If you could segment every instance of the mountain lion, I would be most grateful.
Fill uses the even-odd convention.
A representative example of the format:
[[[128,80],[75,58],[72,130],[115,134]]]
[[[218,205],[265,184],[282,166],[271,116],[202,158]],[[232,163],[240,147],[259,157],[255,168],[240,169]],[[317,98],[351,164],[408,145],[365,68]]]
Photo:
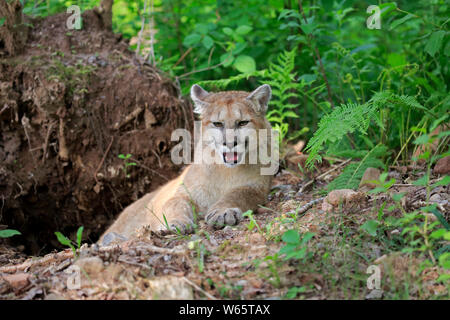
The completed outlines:
[[[260,205],[265,203],[270,187],[273,174],[262,174],[261,170],[267,162],[263,164],[261,160],[251,162],[252,153],[256,152],[255,143],[250,143],[248,138],[252,131],[257,133],[252,137],[270,149],[270,142],[266,142],[267,135],[258,133],[265,132],[271,133],[271,127],[265,115],[271,95],[270,85],[262,85],[252,92],[232,91],[209,93],[199,86],[195,84],[191,89],[191,97],[195,105],[194,112],[200,114],[202,135],[207,136],[195,146],[196,153],[201,146],[201,155],[209,152],[211,163],[193,163],[186,167],[180,176],[155,191],[144,196],[124,209],[118,218],[102,237],[103,243],[108,242],[107,238],[117,234],[127,238],[135,236],[138,228],[145,226],[156,232],[178,231],[184,233],[191,231],[197,214],[203,214],[208,225],[218,228],[228,225],[234,225],[243,219],[242,214],[248,210],[254,210]],[[272,155],[267,158],[273,159]]]

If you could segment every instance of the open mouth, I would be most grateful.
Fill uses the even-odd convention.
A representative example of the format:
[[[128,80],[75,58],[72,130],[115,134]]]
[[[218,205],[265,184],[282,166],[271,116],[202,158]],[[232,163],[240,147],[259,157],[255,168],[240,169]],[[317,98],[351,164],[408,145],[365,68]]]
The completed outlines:
[[[229,164],[236,164],[240,161],[238,161],[239,157],[237,152],[225,152],[224,151],[223,156],[224,163]]]

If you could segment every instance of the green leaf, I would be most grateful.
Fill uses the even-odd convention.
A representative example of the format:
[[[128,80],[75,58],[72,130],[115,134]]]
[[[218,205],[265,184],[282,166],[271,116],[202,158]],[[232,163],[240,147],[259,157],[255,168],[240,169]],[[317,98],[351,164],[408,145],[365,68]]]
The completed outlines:
[[[445,176],[440,180],[434,184],[433,183],[432,188],[434,188],[438,186],[446,186],[450,184],[450,176],[447,175]]]
[[[377,232],[377,229],[380,223],[378,221],[374,220],[368,220],[360,227],[361,229],[366,231],[372,236],[376,236]]]
[[[202,43],[206,49],[210,49],[213,45],[214,44],[214,40],[209,36],[205,36],[202,41]]]
[[[294,118],[299,118],[299,117],[295,112],[291,111],[285,111],[283,114],[283,115],[286,119],[287,117]]]
[[[294,230],[288,230],[283,234],[282,239],[285,242],[291,244],[298,244],[300,241],[300,237],[298,231]]]
[[[303,24],[300,26],[301,28],[305,33],[305,34],[309,34],[313,32],[315,27],[317,26],[311,22],[312,23],[304,24]]]
[[[415,139],[414,144],[421,145],[427,144],[429,142],[430,138],[427,134],[423,134],[425,135],[422,135]]]
[[[255,71],[256,69],[256,65],[255,61],[252,57],[245,55],[239,55],[234,62],[234,66],[236,69],[242,73],[251,73]]]
[[[220,56],[220,62],[223,63],[223,66],[226,67],[230,66],[233,62],[234,60],[234,56],[230,53],[226,53]]]
[[[247,46],[247,44],[243,42],[238,42],[240,43],[237,43],[235,47],[232,51],[233,55],[239,55]]]
[[[236,30],[236,33],[240,35],[244,35],[249,33],[253,28],[249,26],[245,25],[241,25],[243,26],[239,26]]]
[[[411,14],[407,14],[407,15],[403,17],[400,19],[394,21],[391,25],[389,29],[389,30],[393,30],[394,29],[405,22],[415,17],[415,16]]]
[[[437,280],[435,281],[440,282],[441,282],[445,283],[449,281],[450,279],[450,274],[441,274]]]
[[[289,288],[288,292],[286,294],[286,298],[291,299],[295,299],[299,292],[300,293],[306,292],[307,288],[304,286],[300,286],[302,287],[293,287]]]
[[[446,234],[446,230],[444,229],[439,229],[435,231],[430,234],[430,237],[434,239],[438,239],[443,237]]]
[[[3,26],[4,23],[6,19],[3,17],[4,18],[0,18],[0,27]]]
[[[199,33],[203,35],[205,35],[209,32],[209,28],[208,25],[200,23],[201,24],[196,25],[195,30],[196,31]]]
[[[183,45],[187,47],[191,47],[199,43],[201,39],[201,35],[194,33],[185,37],[183,41]]]
[[[82,235],[84,228],[83,226],[82,226],[78,228],[77,233],[77,243],[78,249],[81,245],[82,237]]]
[[[231,36],[234,32],[231,28],[227,27],[226,27],[221,30],[227,35]]]
[[[21,235],[21,233],[19,231],[11,229],[7,229],[3,230],[0,230],[0,238],[7,238],[11,237],[15,235]]]
[[[428,40],[425,46],[425,52],[426,52],[432,56],[434,56],[436,53],[440,48],[442,44],[443,39],[445,35],[445,31],[443,30],[438,30],[440,31],[433,32],[429,39]]]
[[[310,232],[306,232],[302,238],[301,243],[304,245],[308,242],[314,237],[315,233]]]
[[[413,182],[413,185],[420,186],[426,186],[428,182],[428,176],[426,173],[424,176]]]
[[[297,247],[297,243],[288,243],[280,249],[279,254],[288,254],[294,251],[295,251],[296,247]]]
[[[423,212],[430,212],[434,214],[439,221],[446,229],[446,230],[450,230],[450,225],[445,218],[436,207],[437,205],[435,204],[433,204],[419,209]]]
[[[389,65],[390,65],[393,67],[401,66],[406,64],[406,60],[404,55],[397,53],[391,53],[393,54],[389,54],[387,60]]]
[[[383,17],[389,13],[397,8],[397,4],[394,2],[390,2],[388,3],[383,3],[379,5],[379,6],[381,10],[381,16]]]
[[[71,246],[71,242],[70,239],[69,239],[61,233],[59,232],[55,232],[55,236],[56,235],[58,240],[62,245]]]
[[[401,201],[401,200],[405,195],[406,193],[404,192],[400,192],[402,193],[393,193],[391,196],[394,201],[397,202]]]

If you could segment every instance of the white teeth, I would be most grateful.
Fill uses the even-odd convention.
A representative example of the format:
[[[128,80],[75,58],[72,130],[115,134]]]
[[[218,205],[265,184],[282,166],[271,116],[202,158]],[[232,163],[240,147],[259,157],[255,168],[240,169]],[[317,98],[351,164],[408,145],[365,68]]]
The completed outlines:
[[[224,156],[225,162],[233,162],[237,161],[238,157],[237,153],[231,152],[229,153],[224,153]]]

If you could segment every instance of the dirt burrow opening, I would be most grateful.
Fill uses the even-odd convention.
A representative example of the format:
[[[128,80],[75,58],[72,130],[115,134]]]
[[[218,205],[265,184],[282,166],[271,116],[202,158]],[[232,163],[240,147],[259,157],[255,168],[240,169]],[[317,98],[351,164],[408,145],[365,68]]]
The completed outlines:
[[[97,11],[87,11],[82,14],[83,30],[68,30],[66,26],[68,14],[60,14],[41,19],[27,20],[23,47],[13,53],[8,51],[5,38],[0,38],[0,229],[18,229],[22,234],[7,240],[9,244],[18,246],[30,254],[42,254],[60,246],[53,232],[58,231],[74,239],[78,226],[84,226],[83,241],[96,241],[99,236],[125,206],[177,175],[180,169],[171,162],[170,150],[176,142],[171,142],[171,133],[176,127],[191,130],[193,121],[191,105],[180,97],[179,91],[169,79],[129,50],[127,41],[118,34],[112,33],[110,26]],[[128,160],[119,158],[120,154],[132,154]],[[126,166],[131,161],[137,165]]]

